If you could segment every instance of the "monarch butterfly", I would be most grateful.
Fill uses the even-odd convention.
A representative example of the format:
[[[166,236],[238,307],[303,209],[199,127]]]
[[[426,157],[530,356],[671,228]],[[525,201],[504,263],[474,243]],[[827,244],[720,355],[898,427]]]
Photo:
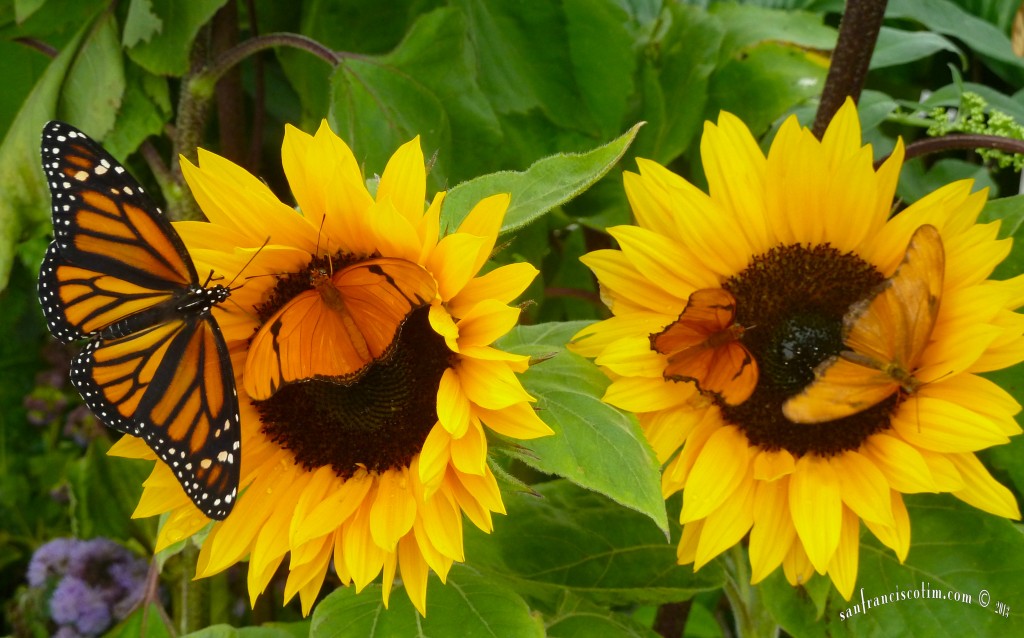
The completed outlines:
[[[172,470],[191,500],[211,519],[224,519],[232,509],[239,483],[240,427],[237,398],[228,347],[210,309],[228,298],[230,290],[223,285],[201,285],[192,260],[177,232],[132,176],[98,144],[68,124],[52,121],[43,128],[41,156],[51,193],[54,239],[46,251],[39,278],[39,298],[49,330],[61,342],[90,339],[71,364],[71,380],[90,409],[110,428],[141,437]]]
[[[253,400],[266,400],[284,384],[318,378],[346,382],[357,378],[374,361],[386,356],[409,312],[430,303],[437,293],[437,286],[432,276],[420,266],[404,259],[379,257],[363,260],[331,273],[331,261],[327,258],[313,259],[308,270],[308,289],[293,297],[266,321],[251,342],[245,366],[244,381],[246,391]]]
[[[871,296],[853,305],[843,318],[844,343],[849,349],[827,359],[815,369],[815,379],[799,394],[789,399],[783,406],[784,415],[795,423],[820,423],[849,416],[877,404],[899,390],[913,395],[923,383],[914,375],[929,341],[938,315],[944,276],[944,250],[940,234],[932,225],[923,225],[917,229],[909,242],[903,260],[895,273],[878,287]]]
[[[728,404],[736,405],[743,402],[753,393],[758,381],[758,366],[750,352],[740,341],[745,331],[744,327],[735,323],[735,300],[729,291],[719,288],[697,290],[690,295],[686,306],[677,320],[661,332],[650,335],[651,348],[658,352],[669,355],[668,364],[663,373],[664,378],[676,381],[694,381],[702,392],[719,394]]]

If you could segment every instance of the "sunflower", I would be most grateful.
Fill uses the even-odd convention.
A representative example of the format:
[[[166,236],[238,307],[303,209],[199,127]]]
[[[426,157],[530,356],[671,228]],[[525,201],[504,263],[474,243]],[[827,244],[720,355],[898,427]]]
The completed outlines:
[[[453,561],[463,561],[462,515],[485,532],[492,530],[492,513],[504,513],[502,498],[487,459],[486,427],[511,438],[527,439],[553,433],[536,414],[515,373],[525,370],[528,359],[493,348],[492,342],[515,326],[520,309],[508,305],[534,278],[537,270],[525,263],[502,266],[477,277],[491,253],[510,197],[504,194],[480,200],[456,230],[440,236],[441,192],[426,206],[425,163],[418,138],[402,146],[389,161],[372,196],[352,152],[324,123],[314,137],[288,126],[283,145],[283,166],[300,212],[280,201],[263,182],[218,155],[199,150],[199,167],[182,160],[183,174],[209,221],[176,223],[199,271],[228,279],[244,273],[228,304],[214,310],[231,352],[241,407],[241,493],[229,517],[211,526],[198,557],[197,577],[210,576],[248,558],[248,588],[253,602],[287,558],[286,601],[299,594],[304,614],[310,611],[331,565],[342,582],[360,590],[380,575],[386,605],[397,571],[414,606],[424,614],[427,578],[431,569],[444,581]],[[357,347],[367,359],[346,375],[294,379],[253,355],[262,325],[303,292],[309,296],[319,272],[381,273],[376,283],[359,280],[368,294],[399,300],[400,326],[393,317],[361,317],[366,342]],[[157,551],[198,532],[211,522],[191,504],[165,463],[156,462],[134,516],[168,515],[158,535]],[[123,456],[154,458],[141,441],[126,436],[112,451]],[[313,369],[331,369],[334,350],[301,351]],[[281,382],[254,400],[244,394],[245,387],[269,388],[262,374]],[[285,334],[273,333],[271,346],[283,349]],[[402,295],[411,287],[419,292],[410,300]],[[390,323],[380,336],[373,327]]]
[[[639,173],[625,173],[625,189],[638,224],[609,228],[619,248],[592,252],[582,259],[596,275],[613,316],[578,332],[571,348],[595,360],[612,380],[603,400],[636,414],[662,465],[662,495],[683,492],[678,560],[697,569],[748,535],[752,582],[757,584],[781,565],[791,585],[825,573],[848,600],[856,582],[860,522],[904,561],[912,532],[902,494],[946,491],[973,506],[1002,517],[1021,517],[1013,495],[990,475],[973,453],[1021,432],[1013,417],[1021,408],[1005,390],[978,374],[1024,361],[1024,317],[1012,311],[1024,303],[1024,276],[1001,282],[986,279],[1011,248],[1010,239],[997,239],[998,223],[976,224],[987,192],[973,192],[970,180],[949,184],[890,217],[903,151],[902,144],[875,170],[870,146],[862,145],[857,108],[848,100],[820,141],[791,117],[781,126],[766,157],[745,125],[727,112],[705,127],[701,148],[708,195],[657,163],[638,159]],[[867,351],[858,339],[869,321],[895,332],[886,337],[911,355]],[[861,400],[863,386],[881,388],[873,399]],[[913,289],[918,306],[896,294]],[[829,406],[844,408],[832,419]],[[799,423],[786,417],[802,411]]]

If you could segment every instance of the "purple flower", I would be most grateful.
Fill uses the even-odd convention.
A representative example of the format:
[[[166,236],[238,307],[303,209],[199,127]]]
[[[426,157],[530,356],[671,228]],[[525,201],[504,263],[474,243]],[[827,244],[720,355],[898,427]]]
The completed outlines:
[[[41,588],[46,586],[48,580],[52,577],[59,578],[67,572],[70,555],[77,540],[70,538],[57,538],[39,547],[30,561],[27,573],[27,580],[31,587]]]
[[[73,576],[66,576],[58,585],[54,591],[50,601],[51,618],[59,625],[74,625],[80,633],[90,636],[99,635],[111,625],[110,610],[98,591],[82,580]]]
[[[64,538],[53,540],[38,549],[29,565],[28,578],[31,587],[45,590],[53,587],[49,608],[51,618],[66,638],[98,636],[115,622],[124,619],[137,605],[143,595],[147,569],[146,561],[136,557],[124,547],[106,538],[83,540]]]

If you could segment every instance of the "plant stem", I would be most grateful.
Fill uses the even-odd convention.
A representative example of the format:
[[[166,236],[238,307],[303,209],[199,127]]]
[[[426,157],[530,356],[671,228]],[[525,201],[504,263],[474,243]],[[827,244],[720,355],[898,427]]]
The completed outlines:
[[[812,131],[816,137],[821,138],[834,115],[849,96],[858,102],[867,74],[869,65],[884,15],[887,0],[847,0],[846,9],[841,19],[837,44],[832,56],[830,66]]]
[[[288,46],[306,51],[322,59],[333,67],[340,63],[342,56],[318,42],[304,35],[284,32],[276,32],[248,39],[217,56],[203,72],[193,77],[191,82],[213,84],[226,72],[246,58],[260,51],[280,46]]]
[[[779,627],[764,606],[759,590],[750,583],[750,573],[747,557],[738,543],[728,553],[723,555],[727,578],[724,588],[724,592],[730,604],[736,623],[736,637],[741,638],[776,638],[779,634]]]

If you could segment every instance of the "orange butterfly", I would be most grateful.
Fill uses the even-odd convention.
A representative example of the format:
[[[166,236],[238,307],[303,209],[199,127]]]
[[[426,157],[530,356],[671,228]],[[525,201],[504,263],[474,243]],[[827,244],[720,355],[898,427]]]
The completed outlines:
[[[432,276],[420,266],[407,260],[395,258],[372,258],[353,264],[331,274],[328,260],[313,260],[310,266],[310,288],[291,299],[264,323],[250,344],[244,371],[244,387],[252,400],[266,400],[285,384],[318,378],[342,382],[358,378],[372,362],[386,356],[396,339],[402,324],[411,311],[429,304],[437,293],[437,286]]]
[[[899,390],[913,395],[922,384],[914,375],[931,336],[939,309],[944,275],[944,252],[941,237],[934,226],[924,225],[916,230],[909,243],[903,260],[895,273],[881,285],[873,295],[853,305],[843,318],[844,343],[848,349],[822,362],[815,370],[815,379],[799,394],[789,399],[783,406],[785,416],[795,423],[821,423],[852,415],[877,404]]]
[[[746,329],[735,322],[735,300],[729,291],[719,288],[697,290],[690,295],[687,305],[677,320],[661,332],[650,336],[651,348],[660,353],[669,355],[668,364],[663,374],[664,378],[675,381],[694,381],[702,392],[719,394],[727,403],[734,405],[742,403],[752,394],[758,382],[758,366],[751,354],[740,342]]]

